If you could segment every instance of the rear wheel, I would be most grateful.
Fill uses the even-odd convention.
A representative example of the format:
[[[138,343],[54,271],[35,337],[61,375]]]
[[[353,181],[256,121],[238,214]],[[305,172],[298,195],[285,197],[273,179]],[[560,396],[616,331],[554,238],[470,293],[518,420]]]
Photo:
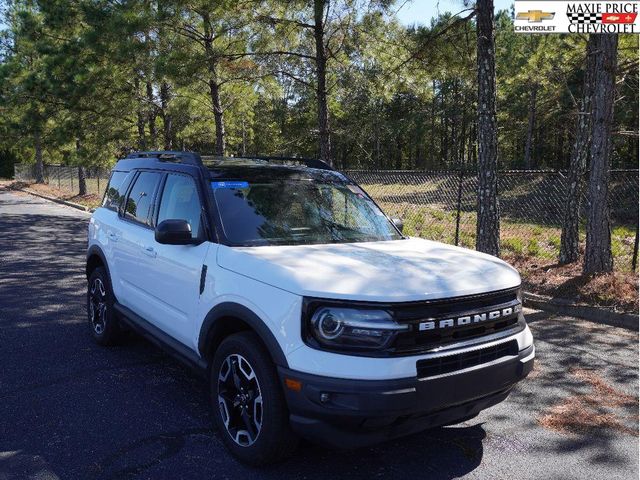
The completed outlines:
[[[215,422],[226,446],[241,461],[254,465],[273,463],[285,458],[295,450],[298,440],[290,428],[288,414],[284,397],[272,359],[256,335],[250,332],[242,332],[229,337],[222,342],[215,354],[211,370],[211,384],[212,404]]]
[[[113,308],[114,302],[114,297],[111,288],[111,283],[106,270],[102,267],[96,267],[89,277],[87,291],[87,308],[88,318],[91,329],[92,335],[96,342],[102,345],[111,345],[117,342],[121,334],[117,317]]]

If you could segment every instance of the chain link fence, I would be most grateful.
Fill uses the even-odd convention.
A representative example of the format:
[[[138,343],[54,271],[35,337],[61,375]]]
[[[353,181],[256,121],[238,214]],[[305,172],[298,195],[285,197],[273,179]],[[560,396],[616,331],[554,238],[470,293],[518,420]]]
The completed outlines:
[[[403,219],[406,234],[471,248],[475,247],[476,227],[476,199],[477,177],[473,172],[439,171],[432,172],[424,171],[352,170],[344,172],[364,188],[389,216]],[[531,260],[556,260],[559,254],[562,223],[568,187],[567,171],[530,171],[514,170],[499,172],[499,197],[501,217],[501,246],[503,254],[526,257]],[[634,261],[638,223],[638,170],[612,170],[610,182],[610,206],[612,229],[612,247],[616,268],[620,270],[630,270]],[[45,181],[51,186],[70,193],[78,193],[78,167],[47,165],[45,169]],[[103,168],[86,168],[87,193],[102,196],[111,171]],[[33,181],[35,174],[34,165],[16,164],[14,179],[29,182]],[[588,175],[582,181],[581,241],[584,247],[584,224]]]
[[[50,165],[44,165],[44,178],[46,183],[53,187],[70,194],[78,194],[79,188],[79,172],[77,166]],[[104,194],[110,174],[110,169],[98,167],[85,167],[85,175],[87,190],[87,194],[92,194],[100,197]],[[15,164],[14,169],[14,176],[15,180],[27,182],[31,182],[35,181],[35,164]]]
[[[438,171],[433,172],[407,171],[374,171],[352,170],[345,173],[364,188],[389,216],[402,218],[406,234],[471,248],[475,247],[476,233],[476,201],[477,175],[472,172]],[[567,171],[500,171],[498,188],[501,219],[500,231],[502,255],[522,256],[529,259],[554,260],[558,258],[568,182]],[[612,229],[612,247],[616,268],[622,270],[632,270],[638,225],[638,170],[613,170],[610,176],[610,205]],[[584,248],[587,180],[586,174],[582,181],[581,241]]]

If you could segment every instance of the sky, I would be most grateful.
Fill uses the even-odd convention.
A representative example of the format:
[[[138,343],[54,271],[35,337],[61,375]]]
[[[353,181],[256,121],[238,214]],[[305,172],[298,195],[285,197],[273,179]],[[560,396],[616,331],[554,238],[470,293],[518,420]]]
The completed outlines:
[[[463,4],[463,0],[406,0],[396,0],[395,8],[399,8],[397,15],[398,19],[405,25],[411,25],[415,23],[425,25],[429,25],[431,18],[437,16],[438,12],[443,13],[448,11],[454,15],[465,9]],[[512,0],[494,0],[494,7],[496,11],[509,8],[515,2]]]

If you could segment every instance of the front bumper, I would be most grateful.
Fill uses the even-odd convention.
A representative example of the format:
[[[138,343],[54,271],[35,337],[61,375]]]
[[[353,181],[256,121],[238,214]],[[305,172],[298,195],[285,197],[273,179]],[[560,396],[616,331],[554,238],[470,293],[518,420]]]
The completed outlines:
[[[279,371],[289,409],[292,428],[301,436],[321,444],[342,448],[352,448],[365,446],[442,425],[456,423],[475,416],[482,410],[498,403],[506,398],[514,384],[526,377],[533,367],[535,353],[533,344],[514,355],[463,370],[433,377],[384,380],[352,380],[331,378],[302,373],[280,367]],[[285,379],[301,382],[301,389],[297,391],[286,387]]]

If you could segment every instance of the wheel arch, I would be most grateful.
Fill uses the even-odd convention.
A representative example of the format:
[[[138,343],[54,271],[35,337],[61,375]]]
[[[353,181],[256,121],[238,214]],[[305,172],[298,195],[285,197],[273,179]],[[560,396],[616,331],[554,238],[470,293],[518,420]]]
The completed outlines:
[[[198,342],[200,356],[208,361],[212,359],[217,348],[224,339],[229,335],[243,331],[253,331],[263,343],[275,364],[287,368],[288,364],[285,355],[272,332],[261,318],[251,310],[243,305],[231,302],[224,302],[213,307],[207,315],[201,327]]]
[[[92,245],[87,252],[86,266],[85,271],[87,279],[88,279],[95,268],[100,266],[104,267],[108,274],[110,279],[111,278],[108,265],[106,259],[105,255],[100,247],[96,245]]]

